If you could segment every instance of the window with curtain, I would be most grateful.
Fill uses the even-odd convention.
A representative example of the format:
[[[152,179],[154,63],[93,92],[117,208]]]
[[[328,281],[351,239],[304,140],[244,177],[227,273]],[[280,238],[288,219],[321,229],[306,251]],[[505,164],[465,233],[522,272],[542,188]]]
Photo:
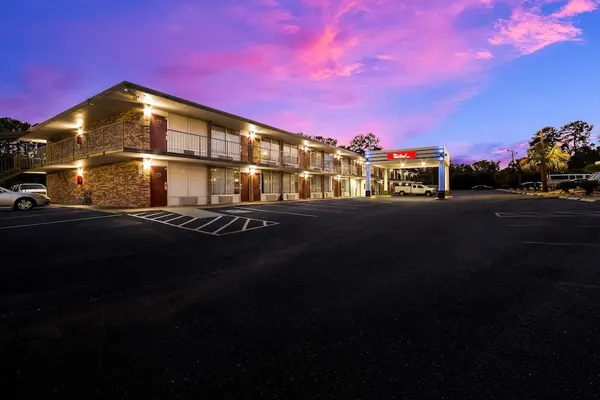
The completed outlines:
[[[291,165],[298,165],[298,146],[295,145],[285,144],[283,146],[283,160],[284,164]]]
[[[275,140],[267,139],[262,139],[261,146],[261,160],[265,162],[272,163],[279,163],[280,158],[279,153],[280,146],[280,142]]]
[[[215,195],[240,194],[240,174],[239,169],[225,168],[211,168],[211,178],[212,194]]]
[[[311,182],[311,192],[314,193],[318,193],[322,192],[323,188],[323,177],[318,175],[316,175],[312,177]]]
[[[277,172],[267,171],[263,171],[261,175],[262,175],[262,194],[276,194],[280,193],[280,174]]]
[[[323,166],[323,160],[322,162],[323,153],[319,151],[312,151],[310,154],[310,163],[311,167],[315,167],[322,168]]]
[[[325,176],[324,179],[324,191],[327,192],[331,192],[333,191],[332,180],[333,178],[329,176]]]
[[[298,174],[283,174],[283,192],[286,193],[298,193]]]

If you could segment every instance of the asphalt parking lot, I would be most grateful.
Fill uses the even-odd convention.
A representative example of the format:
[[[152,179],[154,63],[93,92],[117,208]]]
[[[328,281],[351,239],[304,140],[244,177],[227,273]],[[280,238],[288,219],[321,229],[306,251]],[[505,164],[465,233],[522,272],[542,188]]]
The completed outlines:
[[[458,193],[449,201],[409,198],[352,199],[210,208],[216,215],[197,219],[172,212],[117,214],[82,209],[53,207],[24,213],[0,210],[1,270],[0,297],[0,381],[5,392],[59,398],[74,394],[88,398],[276,398],[280,399],[385,398],[598,398],[600,309],[600,205],[488,192],[484,193]]]

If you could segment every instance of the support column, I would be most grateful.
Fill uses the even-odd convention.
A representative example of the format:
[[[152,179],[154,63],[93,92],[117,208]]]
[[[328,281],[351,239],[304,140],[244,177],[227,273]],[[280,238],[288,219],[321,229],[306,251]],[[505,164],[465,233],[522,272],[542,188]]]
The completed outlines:
[[[439,176],[438,177],[438,198],[441,199],[445,199],[446,195],[446,175],[447,177],[445,163],[442,159],[439,164],[438,171]]]
[[[388,195],[389,194],[388,181],[388,177],[389,171],[386,167],[383,171],[384,171],[384,188],[383,193],[384,195]]]
[[[451,192],[450,183],[450,179],[449,166],[447,165],[445,165],[445,189],[446,197],[450,196]]]
[[[366,176],[367,184],[366,193],[366,197],[370,197],[371,195],[372,190],[371,185],[371,169],[370,162],[367,162],[366,165]]]

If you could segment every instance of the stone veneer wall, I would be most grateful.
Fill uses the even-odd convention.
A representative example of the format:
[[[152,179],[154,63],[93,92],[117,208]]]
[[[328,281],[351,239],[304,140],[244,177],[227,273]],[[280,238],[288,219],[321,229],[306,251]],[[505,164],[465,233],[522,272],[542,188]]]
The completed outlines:
[[[62,172],[47,174],[47,181],[48,194],[53,204],[83,204],[84,193],[88,192],[91,199],[91,204],[109,207],[150,207],[150,176],[149,171],[143,171],[142,162],[137,160],[87,168],[83,168],[83,185],[76,184],[77,169],[70,169]]]

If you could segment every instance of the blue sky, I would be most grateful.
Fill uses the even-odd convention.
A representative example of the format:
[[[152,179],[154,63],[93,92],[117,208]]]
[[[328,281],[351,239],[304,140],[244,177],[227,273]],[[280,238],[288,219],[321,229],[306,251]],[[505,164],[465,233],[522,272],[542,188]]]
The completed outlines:
[[[0,49],[9,61],[0,64],[0,115],[38,123],[124,79],[293,131],[339,138],[342,144],[358,133],[374,132],[387,148],[445,144],[456,159],[465,160],[496,157],[498,149],[518,146],[544,125],[559,126],[580,119],[600,126],[599,74],[600,56],[600,0],[376,0],[278,0],[132,1],[16,0],[4,5],[0,26]]]

